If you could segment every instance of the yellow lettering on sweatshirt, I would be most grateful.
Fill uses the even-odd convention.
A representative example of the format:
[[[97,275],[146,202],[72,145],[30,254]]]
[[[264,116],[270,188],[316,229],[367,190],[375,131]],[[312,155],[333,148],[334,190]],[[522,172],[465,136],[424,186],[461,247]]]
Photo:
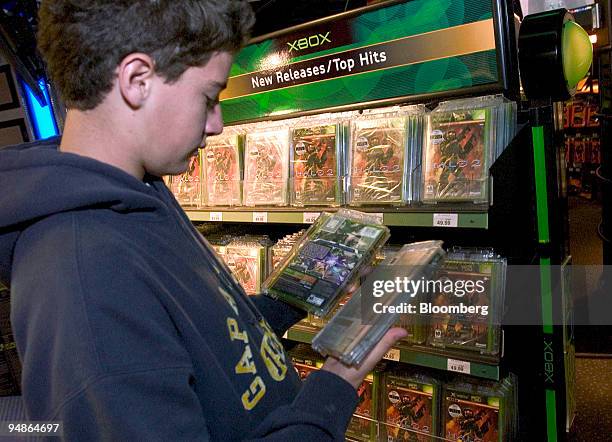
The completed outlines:
[[[266,387],[263,381],[259,375],[253,381],[250,386],[248,390],[243,393],[242,398],[242,404],[246,410],[252,410],[263,397],[266,391]]]
[[[246,332],[241,332],[239,328],[237,320],[233,318],[227,318],[227,324],[229,332],[230,337],[232,341],[239,340],[248,345],[249,340],[248,336]]]

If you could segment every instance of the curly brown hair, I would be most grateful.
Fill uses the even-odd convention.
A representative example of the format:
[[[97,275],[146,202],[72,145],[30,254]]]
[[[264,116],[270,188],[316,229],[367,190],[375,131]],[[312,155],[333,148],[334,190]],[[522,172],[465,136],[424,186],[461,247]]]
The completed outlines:
[[[170,83],[176,81],[188,67],[203,66],[215,51],[236,52],[247,40],[254,22],[254,15],[249,4],[243,0],[43,0],[39,13],[38,46],[46,61],[51,80],[57,88],[67,107],[82,110],[94,109],[112,88],[116,68],[124,57],[135,52],[142,52],[151,56],[155,63],[155,70]]]

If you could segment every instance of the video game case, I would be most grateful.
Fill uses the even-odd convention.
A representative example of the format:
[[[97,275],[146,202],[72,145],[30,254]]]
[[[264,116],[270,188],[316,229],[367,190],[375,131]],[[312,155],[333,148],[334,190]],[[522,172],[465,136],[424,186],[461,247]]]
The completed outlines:
[[[10,290],[0,283],[0,334],[6,334],[12,332],[10,317],[10,312],[11,308],[10,301]]]
[[[585,163],[587,158],[585,146],[585,141],[583,137],[579,136],[574,138],[573,153],[574,153],[573,158],[573,162],[576,164],[580,164]]]
[[[18,354],[15,340],[12,332],[1,335],[2,352],[7,364],[12,377],[13,385],[13,389],[12,387],[13,394],[20,394],[21,390],[22,364]]]
[[[298,376],[302,381],[306,379],[309,374],[320,369],[324,362],[325,361],[306,344],[300,344],[295,348],[288,352]]]
[[[253,295],[259,293],[260,289],[259,284],[261,271],[260,262],[257,250],[234,247],[227,246],[224,255],[224,259],[233,274],[248,295]]]
[[[304,228],[302,230],[284,237],[271,247],[271,271],[275,270],[284,260],[289,253],[305,232]]]
[[[407,157],[407,173],[405,176],[405,188],[406,202],[410,203],[421,200],[421,186],[422,154],[428,110],[424,105],[411,106],[405,111],[408,115],[407,120],[407,134],[408,138]]]
[[[598,165],[601,163],[601,144],[599,136],[595,136],[591,138],[591,143],[590,160],[591,164]]]
[[[315,126],[310,119],[302,125],[298,124],[291,132],[291,160],[290,180],[291,204],[298,207],[309,206],[340,206],[343,202],[343,150],[341,146],[343,126],[341,122],[321,121]]]
[[[496,442],[501,441],[500,415],[500,398],[495,396],[477,395],[451,388],[445,388],[442,404],[442,420],[443,436],[449,440],[460,441],[467,440],[483,442]]]
[[[388,228],[380,224],[376,218],[364,213],[346,209],[341,209],[333,214],[323,212],[315,222],[264,284],[265,293],[271,297],[280,299],[319,316],[324,316],[332,310],[346,290],[369,264],[379,248],[388,240],[390,234]]]
[[[497,354],[499,350],[500,318],[502,290],[499,272],[495,262],[478,262],[463,260],[454,260],[447,258],[439,274],[439,282],[454,288],[450,291],[441,290],[434,293],[431,304],[438,307],[456,308],[458,312],[440,313],[431,314],[430,332],[428,342],[433,346],[479,352],[483,354]]]
[[[248,206],[284,206],[289,203],[288,198],[289,146],[289,132],[287,128],[271,127],[247,133],[245,145],[243,194],[243,205]]]
[[[434,294],[433,304],[463,309],[463,311],[454,311],[447,313],[435,313],[431,316],[428,343],[434,346],[476,352],[485,355],[498,355],[501,351],[501,325],[504,306],[507,266],[507,260],[497,255],[492,248],[469,248],[455,247],[447,252],[447,258],[438,276],[439,280],[454,290],[451,294],[444,285],[441,290]]]
[[[570,115],[571,113],[569,104],[566,102],[563,107],[562,119],[563,123],[563,128],[567,128],[570,127]]]
[[[594,103],[589,103],[587,107],[586,116],[587,127],[596,127],[600,126],[599,113],[599,105]]]
[[[314,338],[312,342],[312,347],[321,354],[335,357],[347,365],[359,365],[390,327],[398,322],[400,315],[396,310],[382,314],[377,314],[373,309],[363,308],[362,291],[361,286],[353,293],[351,298],[335,315],[329,322]],[[428,280],[433,276],[445,255],[441,241],[424,241],[403,246],[394,259],[384,270],[385,279],[393,281],[396,277],[414,280]],[[380,303],[380,309],[391,306],[395,307],[413,302],[409,292],[391,292],[378,299]]]
[[[495,442],[507,442],[516,440],[517,424],[517,415],[515,411],[517,406],[517,399],[516,376],[510,374],[499,382],[483,380],[470,380],[463,378],[448,382],[442,390],[441,428],[442,436],[449,440],[456,441]]]
[[[367,375],[357,390],[358,402],[353,417],[349,423],[346,434],[347,438],[357,441],[367,442],[371,440],[375,440],[377,433],[378,399],[378,393],[380,372],[374,372]]]
[[[422,172],[423,178],[422,201],[428,203],[447,202],[488,202],[488,170],[491,152],[494,147],[492,136],[493,125],[490,108],[468,108],[463,110],[435,110],[429,115],[427,136],[423,154]]]
[[[440,386],[438,381],[421,374],[403,374],[390,372],[384,374],[381,384],[381,409],[379,415],[379,419],[381,423],[381,439],[390,442],[408,441],[421,442],[432,442],[437,439],[440,401]]]
[[[403,204],[407,199],[407,187],[405,179],[409,174],[407,156],[408,137],[407,130],[407,120],[405,116],[371,117],[367,116],[353,121],[349,157],[349,186],[348,203],[353,206],[368,205]]]
[[[182,174],[172,177],[170,188],[177,200],[183,206],[198,207],[202,206],[202,159],[201,150],[198,150],[198,153],[189,158],[188,170]]]
[[[243,236],[221,235],[212,234],[214,235],[207,235],[207,239],[211,247],[244,289],[246,293],[250,295],[261,293],[261,284],[270,271],[271,259],[271,251],[272,243],[267,236],[253,236],[247,235]]]
[[[207,206],[240,206],[242,203],[242,185],[241,172],[242,168],[241,141],[242,137],[235,131],[227,129],[222,135],[208,138],[204,152],[206,175],[206,184],[205,188],[206,202]]]
[[[586,126],[587,121],[586,117],[587,109],[585,103],[581,102],[573,102],[571,110],[571,119],[570,121],[571,127],[581,128]]]

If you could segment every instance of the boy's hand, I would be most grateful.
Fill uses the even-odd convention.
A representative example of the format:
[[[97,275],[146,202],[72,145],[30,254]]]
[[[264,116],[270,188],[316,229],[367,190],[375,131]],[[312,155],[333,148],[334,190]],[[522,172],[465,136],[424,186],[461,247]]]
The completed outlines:
[[[321,369],[335,374],[347,381],[357,390],[364,379],[373,369],[382,358],[393,346],[396,342],[407,335],[407,331],[402,328],[396,327],[389,330],[377,344],[359,367],[350,367],[345,365],[338,360],[332,357],[327,358]]]

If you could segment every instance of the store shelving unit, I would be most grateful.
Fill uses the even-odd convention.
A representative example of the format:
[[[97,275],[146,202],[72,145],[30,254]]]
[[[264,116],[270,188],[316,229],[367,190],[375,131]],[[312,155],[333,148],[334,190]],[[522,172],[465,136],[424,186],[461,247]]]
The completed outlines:
[[[357,209],[378,214],[385,225],[392,227],[442,227],[453,228],[486,229],[488,225],[488,208],[479,206],[480,210],[456,208],[449,209],[434,207],[427,209],[415,209],[401,208],[391,211],[387,209]],[[217,208],[197,209],[187,209],[187,214],[192,221],[199,222],[225,222],[258,223],[299,224],[312,224],[322,211],[331,212],[338,210],[334,208],[310,208],[303,210],[291,210],[280,208],[236,208],[232,209],[220,207]]]

